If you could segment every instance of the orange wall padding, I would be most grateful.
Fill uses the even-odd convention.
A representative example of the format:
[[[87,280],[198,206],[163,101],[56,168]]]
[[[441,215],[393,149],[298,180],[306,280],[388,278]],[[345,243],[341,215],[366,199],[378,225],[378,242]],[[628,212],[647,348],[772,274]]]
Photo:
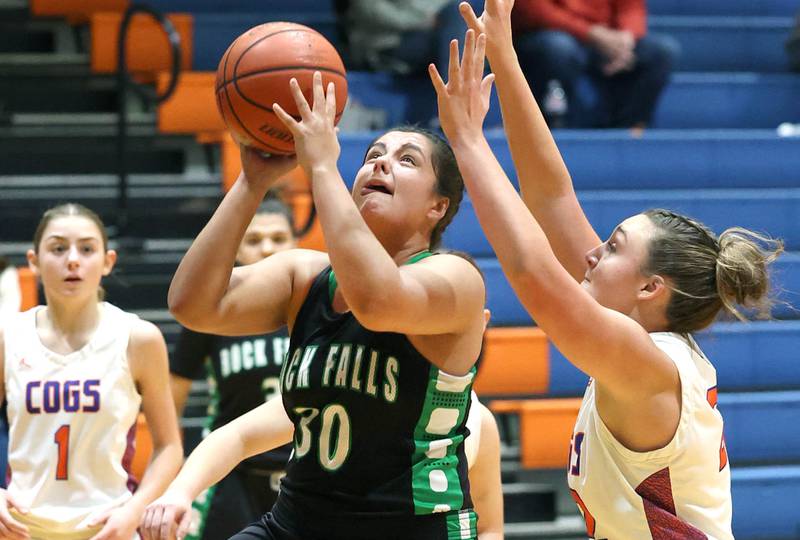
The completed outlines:
[[[488,407],[496,414],[518,414],[520,419],[520,461],[524,468],[566,468],[569,457],[569,445],[582,398],[563,398],[559,399],[492,401]]]
[[[147,15],[140,14],[133,17],[128,36],[127,58],[129,70],[142,76],[142,80],[147,81],[155,80],[156,72],[169,70],[171,63],[171,53],[168,39],[158,22]],[[97,73],[108,73],[115,72],[117,67],[117,43],[122,16],[120,13],[96,13],[91,16],[91,69]],[[193,45],[192,37],[193,19],[189,14],[169,14],[169,18],[180,35],[181,49],[181,69],[187,70],[191,68]]]
[[[131,473],[139,482],[143,477],[144,473],[149,463],[153,449],[152,437],[149,431],[145,417],[141,412],[137,418],[135,438],[135,451],[133,459],[131,463]]]
[[[65,17],[72,22],[77,23],[83,23],[89,20],[90,16],[94,13],[99,12],[124,12],[127,8],[130,2],[129,0],[30,0],[30,6],[31,14],[35,16],[50,17]]]
[[[214,131],[224,131],[226,127],[216,105],[214,90],[216,73],[212,72],[182,72],[179,81],[172,96],[158,107],[158,128],[163,133],[194,133]],[[163,93],[168,86],[170,77],[169,73],[164,72],[157,75],[157,86],[159,93]]]
[[[38,295],[37,280],[35,274],[27,267],[21,267],[17,269],[18,277],[21,293],[21,302],[20,311],[24,311],[38,305]]]
[[[488,328],[485,337],[484,354],[474,386],[476,392],[480,395],[511,395],[547,393],[549,388],[549,350],[546,336],[540,329],[533,327],[517,327],[513,328]]]

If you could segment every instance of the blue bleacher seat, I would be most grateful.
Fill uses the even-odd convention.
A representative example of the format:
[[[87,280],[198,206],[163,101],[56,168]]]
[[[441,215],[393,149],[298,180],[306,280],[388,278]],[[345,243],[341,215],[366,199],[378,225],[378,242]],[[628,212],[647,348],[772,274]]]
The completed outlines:
[[[288,21],[306,25],[311,27],[318,31],[336,46],[338,41],[338,33],[335,16],[330,15],[300,12],[288,12],[276,13],[268,11],[249,13],[198,13],[194,15],[194,32],[193,69],[200,71],[212,71],[216,70],[221,57],[233,41],[240,35],[252,27],[266,22],[277,21]]]
[[[784,465],[781,466],[734,468],[731,475],[732,481],[733,516],[733,531],[737,540],[783,540],[796,539],[800,530],[800,514],[796,512],[797,496],[800,491],[800,466]]]
[[[750,71],[782,73],[788,71],[788,58],[785,53],[783,45],[793,26],[793,19],[789,17],[764,17],[760,18],[730,17],[674,17],[663,16],[649,18],[650,32],[670,35],[680,43],[682,51],[675,69],[681,71],[730,72],[737,71]]]
[[[800,250],[800,189],[788,190],[737,190],[611,191],[586,191],[577,193],[588,219],[603,239],[623,220],[649,208],[660,207],[687,214],[703,222],[718,234],[728,227],[742,226],[783,239],[788,250]],[[444,235],[444,245],[482,257],[492,255],[491,247],[482,232],[469,197],[465,197],[458,213]]]
[[[719,393],[719,406],[725,421],[725,439],[731,462],[735,467],[738,461],[742,463],[763,462],[787,462],[800,460],[800,425],[797,421],[800,410],[800,391],[787,391],[785,392],[728,393]]]
[[[675,73],[672,78],[672,83],[665,89],[655,113],[653,126],[659,128],[680,129],[713,128],[774,128],[783,122],[800,122],[800,107],[797,99],[800,94],[800,76],[783,74],[739,73]]]
[[[642,138],[633,138],[627,130],[590,131],[558,130],[556,140],[578,190],[628,189],[747,188],[797,187],[800,168],[799,138],[779,138],[773,130],[740,130],[730,131],[702,130],[683,131],[665,130],[647,130]],[[340,136],[342,151],[339,166],[346,184],[351,185],[356,172],[360,168],[367,145],[379,132],[353,134],[345,133]],[[487,130],[487,137],[498,159],[514,181],[515,175],[504,133],[500,130]]]
[[[694,0],[647,0],[648,12],[652,15],[693,15],[748,16],[793,16],[800,8],[796,0],[704,0],[700,1]]]

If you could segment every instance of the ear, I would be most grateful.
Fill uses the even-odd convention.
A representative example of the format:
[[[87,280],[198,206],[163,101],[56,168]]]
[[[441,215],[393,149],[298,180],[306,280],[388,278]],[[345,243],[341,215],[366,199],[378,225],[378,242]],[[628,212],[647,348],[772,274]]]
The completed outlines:
[[[430,208],[427,215],[437,223],[446,213],[449,206],[449,198],[445,197],[438,197],[434,205]]]
[[[103,271],[103,276],[108,276],[111,272],[117,260],[117,252],[114,250],[107,250],[105,254],[104,266]]]
[[[491,312],[488,308],[484,308],[483,313],[484,317],[484,321],[483,330],[485,332],[487,328],[491,318]]]
[[[33,249],[29,249],[26,253],[26,257],[28,264],[29,269],[35,274],[33,275],[39,276],[38,263],[38,256]]]
[[[637,297],[641,300],[652,300],[664,297],[668,294],[669,289],[665,280],[661,275],[653,275],[648,277],[640,289]]]

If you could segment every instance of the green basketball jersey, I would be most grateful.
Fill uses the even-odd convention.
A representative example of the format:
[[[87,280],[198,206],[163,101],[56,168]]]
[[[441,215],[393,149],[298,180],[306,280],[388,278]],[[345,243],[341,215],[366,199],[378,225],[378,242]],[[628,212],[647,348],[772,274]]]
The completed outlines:
[[[467,539],[476,537],[476,519],[469,493],[467,463],[463,450],[474,370],[464,376],[453,376],[438,369],[419,353],[404,334],[371,331],[362,326],[351,313],[336,313],[331,305],[336,282],[330,267],[316,278],[300,310],[290,340],[289,354],[281,374],[281,390],[285,407],[295,426],[294,450],[273,514],[300,538],[352,539],[361,538]],[[430,254],[426,252],[411,263]]]

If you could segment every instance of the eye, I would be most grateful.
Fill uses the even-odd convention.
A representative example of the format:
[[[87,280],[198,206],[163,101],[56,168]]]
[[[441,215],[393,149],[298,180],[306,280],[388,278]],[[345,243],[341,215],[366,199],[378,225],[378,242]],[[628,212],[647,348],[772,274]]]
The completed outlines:
[[[95,250],[94,246],[90,245],[85,245],[81,247],[81,252],[85,254],[89,254],[94,253]]]
[[[401,162],[409,163],[413,165],[417,165],[415,160],[412,156],[408,155],[403,155],[401,158]]]
[[[248,236],[245,240],[245,244],[251,246],[252,246],[256,245],[260,243],[260,238],[256,236]]]
[[[608,243],[607,241],[608,250],[609,252],[614,253],[617,251],[617,243],[614,241],[609,241]]]
[[[374,150],[368,153],[366,157],[366,161],[369,161],[377,158],[381,156],[381,152]]]
[[[272,241],[277,244],[282,244],[288,242],[289,240],[288,236],[283,234],[279,234],[272,237]]]
[[[51,246],[51,251],[58,254],[62,253],[66,251],[66,246],[62,244],[56,244]]]

